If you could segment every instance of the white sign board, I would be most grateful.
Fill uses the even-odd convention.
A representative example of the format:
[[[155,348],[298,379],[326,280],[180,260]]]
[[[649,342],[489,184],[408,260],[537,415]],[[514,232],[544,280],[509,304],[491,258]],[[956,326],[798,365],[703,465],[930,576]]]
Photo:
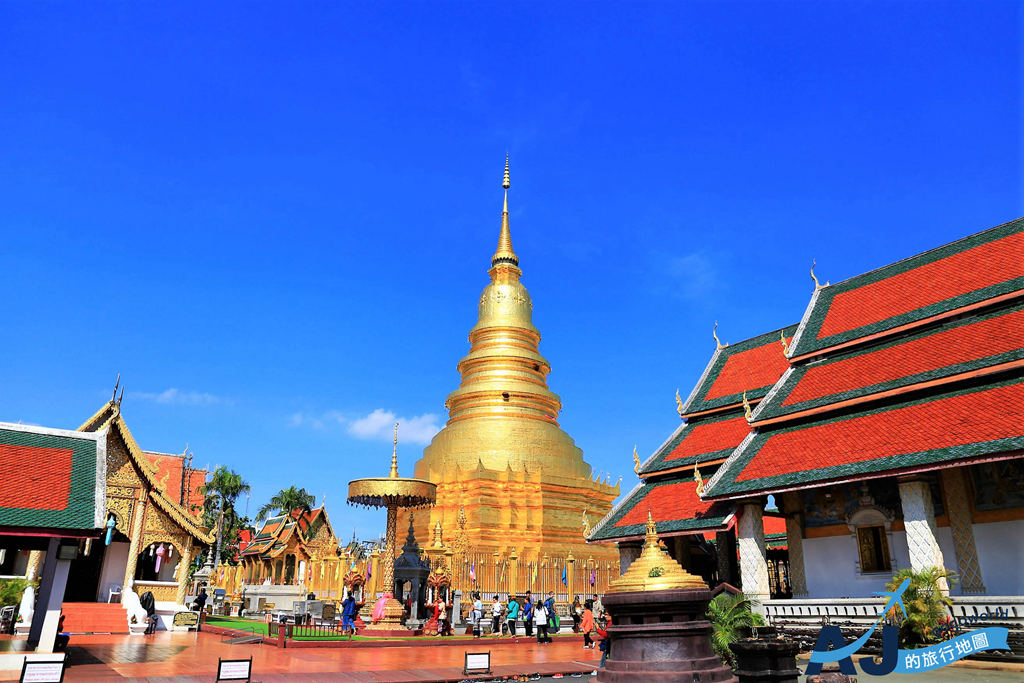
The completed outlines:
[[[464,674],[479,672],[490,673],[490,652],[476,653],[465,652],[465,661]]]
[[[54,661],[25,661],[23,668],[20,683],[61,683],[64,675],[64,661],[52,662]]]
[[[252,661],[251,660],[242,660],[220,661],[217,681],[225,681],[238,680],[249,681],[251,674],[251,667]]]

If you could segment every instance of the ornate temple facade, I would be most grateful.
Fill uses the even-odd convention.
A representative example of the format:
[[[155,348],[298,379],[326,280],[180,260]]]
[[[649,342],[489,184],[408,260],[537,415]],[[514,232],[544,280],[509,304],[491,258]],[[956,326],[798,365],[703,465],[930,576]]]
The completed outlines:
[[[683,423],[663,446],[637,468],[642,481],[597,526],[590,540],[619,543],[624,566],[637,554],[646,511],[651,509],[660,534],[683,538],[671,547],[684,564],[714,532],[717,564],[704,572],[706,580],[737,582],[747,594],[758,597],[773,620],[817,622],[824,613],[845,619],[876,610],[876,596],[898,569],[936,567],[954,571],[957,581],[940,587],[952,597],[954,617],[1024,605],[1024,573],[1019,550],[1024,528],[1024,333],[1024,219],[1016,220],[835,284],[817,283],[802,322],[734,345],[720,345],[687,401],[678,403]],[[783,567],[773,560],[765,535],[768,516],[785,525],[784,596],[774,589]],[[765,508],[771,496],[779,510]]]
[[[446,426],[436,435],[415,466],[415,477],[437,483],[437,504],[430,510],[415,514],[416,538],[427,540],[440,522],[444,542],[463,552],[468,548],[480,553],[504,553],[515,548],[519,558],[537,560],[570,555],[580,561],[609,562],[617,559],[614,549],[585,545],[585,516],[594,522],[606,514],[620,489],[595,478],[580,449],[556,421],[561,407],[560,398],[548,389],[546,379],[552,367],[539,351],[540,333],[532,322],[532,299],[520,279],[519,259],[512,247],[508,209],[508,164],[504,178],[505,197],[497,248],[491,260],[490,281],[478,300],[478,320],[469,333],[470,351],[458,364],[461,385],[449,395],[445,404],[450,416]],[[401,529],[409,518],[404,514],[398,523]]]

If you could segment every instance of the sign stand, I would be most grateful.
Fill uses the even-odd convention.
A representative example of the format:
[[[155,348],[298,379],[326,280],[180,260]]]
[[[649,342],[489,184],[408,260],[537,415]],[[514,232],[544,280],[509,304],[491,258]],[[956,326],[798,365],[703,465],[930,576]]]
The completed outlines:
[[[491,655],[490,651],[477,653],[471,653],[467,651],[465,654],[465,663],[462,675],[483,674],[491,675],[490,663]]]
[[[250,658],[241,660],[225,660],[218,658],[218,669],[216,681],[251,681],[252,655]]]
[[[27,655],[24,661],[19,683],[63,683],[66,664],[66,657],[60,660],[32,660]]]

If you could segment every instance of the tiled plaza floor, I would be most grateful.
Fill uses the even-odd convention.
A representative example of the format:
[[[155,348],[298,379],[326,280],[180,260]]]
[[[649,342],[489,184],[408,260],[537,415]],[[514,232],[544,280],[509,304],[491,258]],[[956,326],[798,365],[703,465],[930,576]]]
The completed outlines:
[[[218,659],[244,659],[253,656],[253,681],[268,683],[303,681],[311,683],[349,681],[458,681],[464,678],[461,674],[466,647],[318,648],[282,649],[265,645],[233,645],[221,642],[220,637],[210,634],[160,632],[153,636],[74,636],[71,643],[66,681],[114,681],[124,679],[145,680],[163,683],[203,683],[215,680]],[[493,675],[571,673],[592,671],[600,658],[599,651],[583,649],[578,640],[541,645],[523,638],[518,644],[489,648],[485,638],[470,651],[491,651]],[[0,681],[18,680],[16,672],[0,672]]]

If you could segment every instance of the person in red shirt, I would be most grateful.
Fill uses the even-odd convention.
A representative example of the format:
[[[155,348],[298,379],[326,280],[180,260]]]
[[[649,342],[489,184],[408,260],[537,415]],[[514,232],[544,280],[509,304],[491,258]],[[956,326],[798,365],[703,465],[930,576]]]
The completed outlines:
[[[598,668],[604,668],[607,657],[610,651],[610,640],[608,639],[607,626],[611,626],[612,620],[606,611],[602,626],[602,621],[595,623],[595,628],[599,642],[599,648],[602,652],[601,660]]]

